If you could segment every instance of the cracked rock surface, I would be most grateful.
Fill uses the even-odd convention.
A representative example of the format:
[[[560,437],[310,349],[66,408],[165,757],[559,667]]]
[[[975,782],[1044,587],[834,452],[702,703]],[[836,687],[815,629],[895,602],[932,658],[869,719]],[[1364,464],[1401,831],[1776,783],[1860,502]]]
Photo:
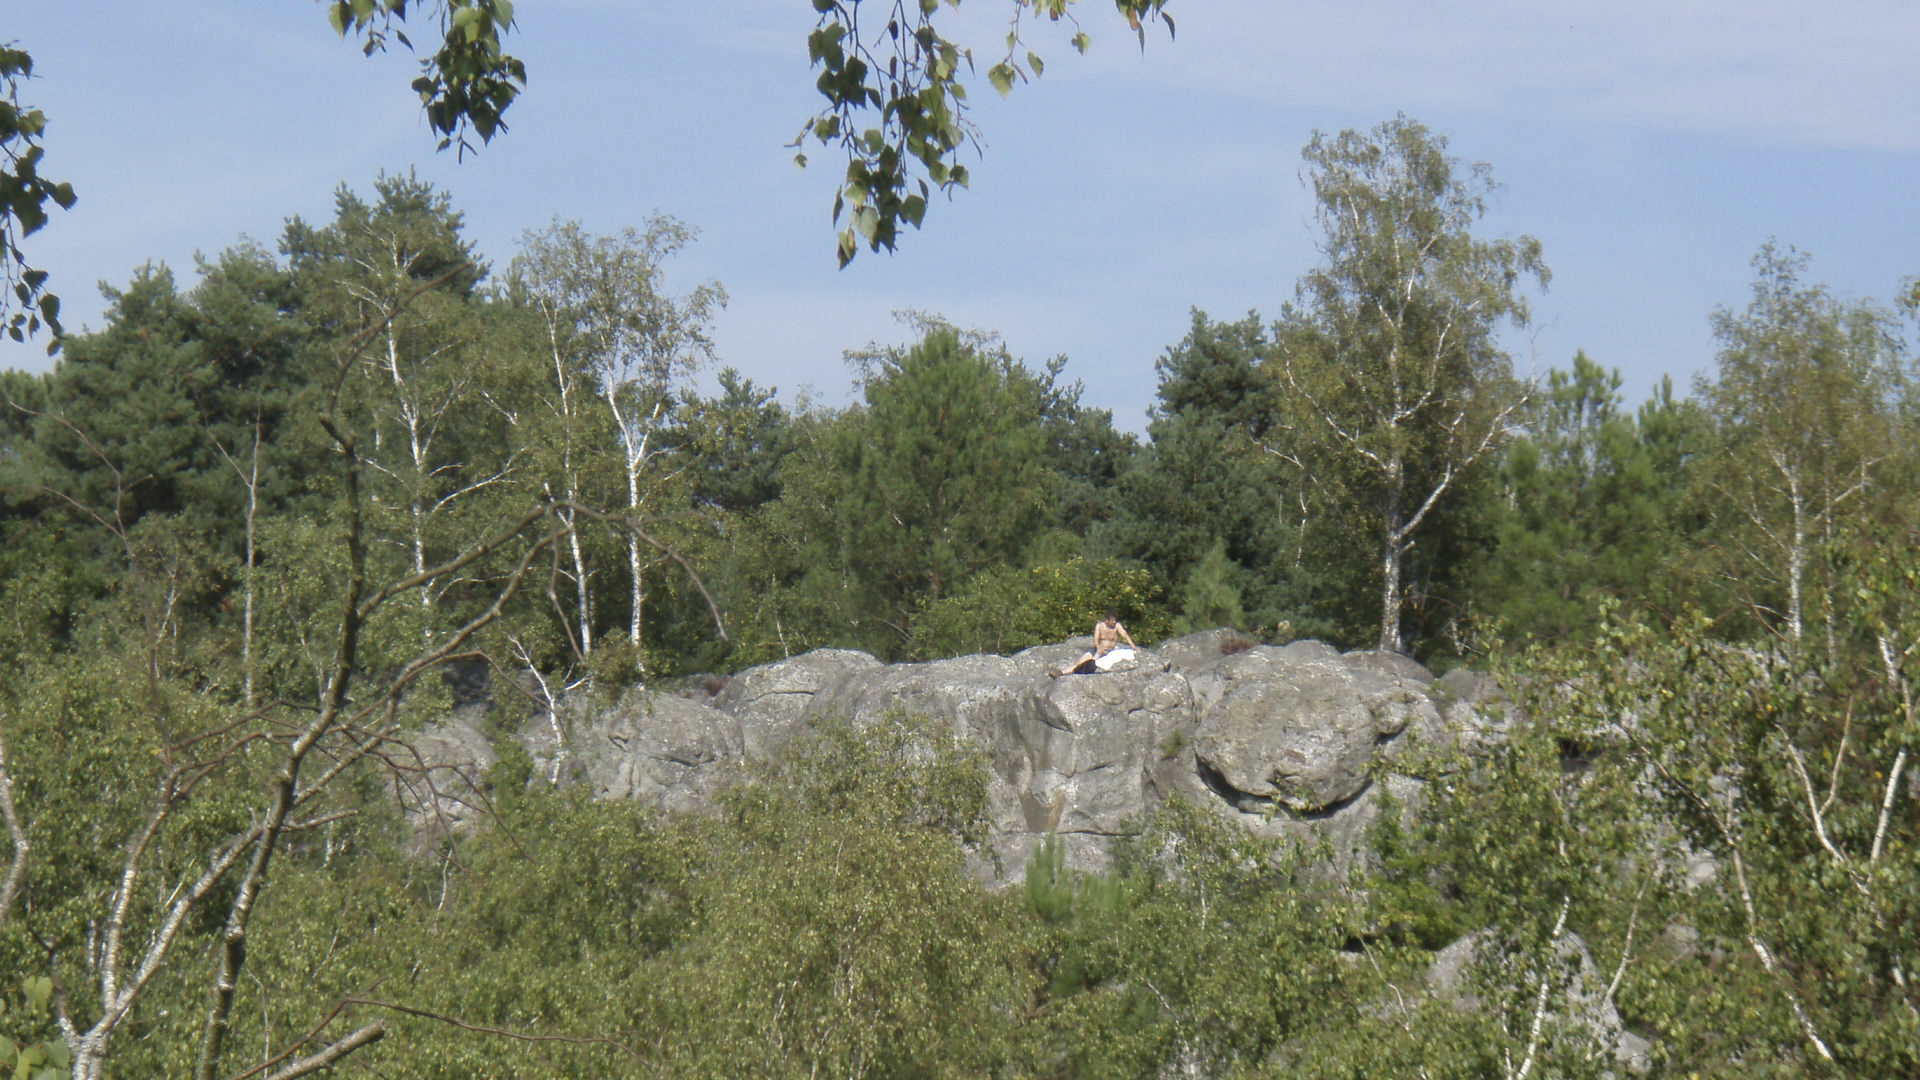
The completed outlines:
[[[1176,793],[1266,835],[1329,843],[1339,861],[1363,856],[1358,842],[1387,803],[1410,808],[1424,784],[1404,770],[1410,743],[1457,748],[1499,737],[1510,708],[1490,682],[1460,671],[1439,680],[1407,657],[1368,651],[1343,654],[1319,641],[1249,647],[1230,630],[1190,634],[1141,651],[1131,671],[1050,677],[1088,647],[1083,639],[1029,649],[1012,656],[974,655],[923,663],[888,665],[861,651],[821,650],[743,671],[693,697],[635,691],[612,708],[559,721],[545,711],[529,719],[517,735],[544,780],[590,784],[595,797],[643,799],[670,813],[700,812],[745,763],[776,759],[817,719],[839,715],[862,728],[920,714],[981,749],[988,765],[994,877],[1017,880],[1031,852],[1049,835],[1060,837],[1070,865],[1093,870],[1105,865],[1113,838],[1137,829],[1158,804]],[[478,758],[486,743],[447,732],[433,745]]]

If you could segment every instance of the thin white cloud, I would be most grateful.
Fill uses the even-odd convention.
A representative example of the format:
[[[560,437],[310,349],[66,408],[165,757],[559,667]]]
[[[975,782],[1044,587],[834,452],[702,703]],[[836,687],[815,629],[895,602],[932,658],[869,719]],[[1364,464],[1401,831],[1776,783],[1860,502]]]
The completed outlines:
[[[1372,0],[1335,4],[1276,4],[1263,0],[1218,0],[1183,13],[1178,41],[1150,40],[1146,63],[1108,49],[1089,59],[1093,70],[1151,80],[1161,88],[1202,89],[1296,107],[1374,113],[1462,108],[1521,117],[1557,116],[1592,123],[1708,132],[1775,143],[1907,149],[1920,147],[1920,83],[1914,79],[1913,57],[1920,53],[1920,6],[1904,1],[1818,6],[1798,0],[1721,0],[1684,4],[1629,0],[1605,4],[1472,0],[1443,4]]]

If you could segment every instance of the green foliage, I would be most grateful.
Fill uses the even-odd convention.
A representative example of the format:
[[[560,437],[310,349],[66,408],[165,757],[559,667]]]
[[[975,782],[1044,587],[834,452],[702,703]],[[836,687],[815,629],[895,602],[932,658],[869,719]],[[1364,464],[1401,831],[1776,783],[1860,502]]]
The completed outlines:
[[[721,511],[741,513],[775,500],[782,493],[781,471],[787,457],[797,447],[792,418],[776,398],[776,389],[758,387],[730,367],[718,373],[721,395],[710,400],[691,396],[682,406],[670,441],[685,448],[697,477],[692,495],[699,504]]]
[[[1131,902],[1128,877],[1117,874],[1082,874],[1068,870],[1065,846],[1057,835],[1049,835],[1031,854],[1024,873],[1024,890],[1028,906],[1047,923],[1058,924],[1112,918]],[[1057,972],[1052,988],[1057,992],[1080,989],[1072,977],[1063,980]]]
[[[70,184],[44,178],[39,171],[47,119],[42,111],[21,104],[19,93],[22,84],[32,77],[33,62],[30,54],[10,43],[0,47],[0,86],[0,154],[7,163],[0,170],[0,266],[5,269],[0,281],[7,291],[0,301],[0,315],[6,318],[5,332],[15,341],[22,341],[45,325],[50,334],[49,356],[59,351],[61,330],[59,297],[47,289],[48,272],[30,267],[20,243],[48,222],[47,203],[70,210],[78,199]]]
[[[882,735],[875,755],[844,736],[829,735],[825,754],[798,767],[812,782],[761,788],[735,804],[732,820],[741,840],[703,887],[705,932],[692,942],[670,1012],[677,1028],[699,1030],[696,1038],[674,1038],[667,1051],[668,1072],[700,1076],[735,1076],[744,1062],[766,1074],[969,1076],[992,1071],[1007,1053],[1006,1011],[1026,995],[1019,928],[1001,919],[1002,904],[973,881],[954,839],[973,830],[971,807],[985,794],[977,764],[970,767],[973,780],[943,779],[913,760],[943,737],[925,731],[917,736]],[[923,776],[934,781],[928,804],[911,802]],[[880,767],[878,775],[844,772],[848,763]]]
[[[50,1012],[49,1006],[54,989],[52,980],[45,976],[32,976],[21,982],[19,1003],[10,1007],[6,999],[0,999],[0,1069],[10,1069],[14,1080],[54,1080],[71,1065],[71,1053],[64,1039],[54,1038],[24,1043],[7,1034],[19,1035],[23,1029],[41,1030],[49,1026]]]
[[[820,73],[815,84],[826,103],[804,123],[791,146],[799,148],[811,140],[844,151],[848,164],[834,200],[833,221],[848,220],[838,237],[838,261],[844,268],[865,244],[872,251],[895,249],[902,224],[920,228],[935,189],[949,193],[968,184],[968,169],[954,159],[967,141],[980,141],[970,118],[965,76],[974,70],[974,52],[943,35],[936,18],[942,7],[958,8],[961,0],[927,0],[894,6],[883,24],[871,16],[863,27],[858,0],[813,0],[818,22],[806,41],[809,61]],[[1090,40],[1071,13],[1071,0],[1012,0],[1013,19],[1006,36],[1004,57],[987,68],[987,82],[1003,97],[1016,83],[1041,76],[1044,61],[1022,41],[1022,21],[1031,13],[1044,12],[1052,22],[1067,17],[1076,28],[1070,44],[1083,54]],[[1118,0],[1117,6],[1145,48],[1144,22],[1159,18],[1172,35],[1175,23],[1164,11],[1167,0]],[[796,165],[807,165],[805,153],[796,153]]]
[[[524,233],[506,283],[511,325],[522,337],[506,350],[510,363],[537,364],[538,376],[522,366],[503,383],[534,383],[518,436],[528,465],[519,481],[561,501],[556,514],[568,530],[569,612],[560,618],[572,662],[592,661],[596,643],[607,644],[612,628],[624,622],[623,656],[644,676],[653,669],[655,642],[690,630],[702,643],[714,637],[713,614],[697,588],[667,611],[681,625],[650,634],[648,606],[664,556],[704,537],[679,513],[700,496],[688,490],[705,480],[686,459],[684,431],[692,421],[672,419],[676,398],[686,393],[690,377],[713,356],[709,322],[726,301],[725,289],[709,280],[678,296],[666,287],[667,262],[698,235],[695,228],[675,218],[655,213],[644,226],[607,236],[590,235],[576,222],[556,221],[543,231]],[[677,640],[680,656],[701,651]],[[588,527],[597,518],[609,525],[604,531]]]
[[[525,63],[503,51],[501,41],[514,25],[514,4],[509,0],[423,0],[415,5],[415,12],[425,10],[437,18],[442,40],[430,57],[420,60],[421,74],[410,85],[419,96],[430,127],[441,139],[438,147],[443,150],[457,142],[460,155],[475,148],[466,139],[470,128],[485,143],[506,127],[502,116],[526,84]],[[394,23],[408,15],[408,0],[332,0],[326,5],[329,24],[344,39],[350,31],[361,40],[364,55],[385,51],[389,35],[410,50],[413,42]]]
[[[1246,622],[1272,628],[1286,621],[1307,634],[1345,642],[1365,633],[1349,627],[1365,620],[1364,601],[1354,602],[1354,582],[1363,581],[1369,566],[1325,480],[1294,467],[1277,453],[1283,422],[1270,356],[1275,348],[1268,330],[1257,315],[1222,324],[1195,310],[1187,336],[1155,363],[1160,376],[1158,399],[1148,426],[1151,442],[1115,484],[1113,515],[1093,530],[1099,548],[1145,563],[1169,591],[1183,588],[1217,542],[1226,561],[1219,587],[1238,591]]]
[[[1618,371],[1607,372],[1579,352],[1570,371],[1550,371],[1547,390],[1528,404],[1525,434],[1511,443],[1500,466],[1500,498],[1490,500],[1485,512],[1493,516],[1494,545],[1472,578],[1471,601],[1514,637],[1562,640],[1591,634],[1600,599],[1608,597],[1676,611],[1679,571],[1698,516],[1689,507],[1695,459],[1706,444],[1706,419],[1694,404],[1674,400],[1669,380],[1633,415],[1620,409]]]
[[[1219,627],[1241,627],[1248,622],[1242,606],[1242,591],[1230,582],[1231,566],[1227,559],[1224,540],[1216,540],[1205,557],[1193,565],[1179,595],[1179,614],[1173,622],[1173,633],[1180,634]]]
[[[1477,924],[1511,927],[1517,941],[1542,941],[1543,897],[1561,896],[1604,972],[1618,969],[1620,1012],[1656,1036],[1660,1068],[1681,1075],[1894,1075],[1913,1070],[1920,1018],[1901,979],[1913,920],[1913,861],[1898,858],[1914,807],[1890,796],[1916,739],[1909,623],[1888,624],[1888,658],[1864,652],[1837,665],[1715,641],[1710,621],[1696,614],[1664,628],[1609,611],[1591,648],[1536,654],[1528,665],[1535,690],[1524,703],[1532,718],[1503,750],[1435,810],[1435,822],[1470,811],[1477,825],[1468,843],[1444,837]],[[1891,596],[1902,571],[1888,562],[1856,579],[1866,595]],[[1475,899],[1472,881],[1501,883]],[[1823,972],[1817,981],[1793,976],[1806,969]]]
[[[1049,979],[1037,1048],[1047,1066],[1074,1075],[1155,1075],[1178,1068],[1231,1076],[1289,1056],[1323,1032],[1352,1019],[1352,1002],[1368,997],[1373,972],[1341,961],[1339,945],[1349,934],[1354,912],[1339,890],[1303,871],[1306,866],[1213,812],[1175,800],[1165,805],[1138,840],[1126,846],[1112,872],[1094,876],[1066,873],[1042,851],[1042,869],[1029,871],[1049,933],[1040,962]]]
[[[1821,632],[1831,653],[1839,629],[1833,623],[1833,589],[1823,558],[1847,517],[1871,514],[1870,502],[1884,505],[1898,501],[1896,460],[1912,447],[1911,430],[1900,427],[1900,396],[1909,380],[1891,314],[1867,302],[1845,302],[1805,278],[1811,260],[1802,253],[1768,243],[1755,255],[1752,297],[1742,312],[1720,309],[1712,319],[1720,345],[1716,375],[1699,386],[1702,405],[1718,430],[1700,463],[1697,496],[1711,516],[1698,573],[1731,582],[1730,606],[1797,644],[1810,628]]]
[[[1305,276],[1276,333],[1286,437],[1274,453],[1330,483],[1340,504],[1364,524],[1357,533],[1376,554],[1377,649],[1406,650],[1402,611],[1421,593],[1443,593],[1454,557],[1446,514],[1479,479],[1507,432],[1521,396],[1496,335],[1503,324],[1524,327],[1528,320],[1525,280],[1545,286],[1549,277],[1537,239],[1476,239],[1471,230],[1486,213],[1496,187],[1488,165],[1464,163],[1449,153],[1447,139],[1403,115],[1365,131],[1317,134],[1303,151],[1307,181],[1314,191],[1326,263]]]
[[[991,568],[970,578],[958,594],[938,600],[915,613],[910,624],[915,656],[927,659],[977,652],[1008,654],[1030,646],[1082,635],[1110,608],[1117,612],[1136,640],[1146,644],[1169,635],[1163,590],[1147,570],[1111,559],[1091,560],[1075,555],[1062,562],[1047,562],[1022,570]]]
[[[840,463],[840,449],[852,437],[847,430],[862,422],[858,411],[834,415],[807,409],[794,416],[792,449],[778,474],[781,496],[730,519],[723,543],[702,563],[702,572],[723,599],[733,641],[727,662],[742,667],[795,655],[826,645],[865,646],[868,638],[860,634],[863,613],[855,606],[856,580],[849,564],[844,525],[838,512],[846,482]]]
[[[846,480],[838,511],[845,531],[848,564],[862,588],[869,617],[905,636],[912,612],[958,591],[969,576],[991,566],[1016,560],[1042,524],[1050,493],[1049,475],[1040,458],[1045,441],[1037,404],[1012,361],[994,359],[962,345],[955,331],[935,329],[915,348],[887,357],[865,387],[866,408],[858,424],[844,428],[839,460]]]
[[[631,803],[595,803],[528,782],[524,759],[496,771],[502,818],[433,857],[434,872],[411,884],[374,864],[356,863],[348,875],[370,875],[353,887],[308,873],[284,897],[276,924],[299,936],[277,938],[278,956],[326,956],[316,974],[301,975],[298,962],[260,973],[282,1007],[377,983],[412,1007],[506,1030],[593,1038],[526,1046],[429,1023],[407,1022],[377,1050],[379,1068],[407,1076],[737,1075],[745,1063],[768,1075],[964,1076],[992,1072],[1009,1054],[1006,1018],[1028,990],[1023,927],[969,872],[965,847],[981,836],[985,776],[978,757],[923,722],[902,718],[865,732],[831,723],[797,746],[793,757],[732,792],[720,817],[667,821]]]
[[[355,1061],[399,1077],[646,1075],[1429,1077],[1597,1076],[1613,1068],[1578,1014],[1599,987],[1669,1075],[1909,1075],[1920,1071],[1914,972],[1920,560],[1912,383],[1889,316],[1804,283],[1805,259],[1763,248],[1753,304],[1717,318],[1722,367],[1697,406],[1663,390],[1628,416],[1616,376],[1580,356],[1522,411],[1492,331],[1525,315],[1519,282],[1542,271],[1534,245],[1468,237],[1492,181],[1405,119],[1310,146],[1310,175],[1329,214],[1329,258],[1279,325],[1195,319],[1167,356],[1144,448],[1060,381],[1061,360],[1031,371],[992,340],[928,320],[918,347],[871,356],[860,406],[791,408],[729,371],[711,400],[687,391],[720,289],[667,296],[660,264],[694,234],[672,218],[600,239],[564,223],[529,238],[498,290],[447,196],[410,176],[339,194],[333,221],[288,224],[280,258],[246,245],[203,262],[194,288],[148,267],[50,376],[0,375],[0,732],[27,853],[20,896],[0,921],[0,968],[27,981],[0,1013],[0,1067],[130,1075],[224,1075],[321,1046],[379,1018],[391,1031]],[[1478,706],[1497,727],[1468,744],[1401,735],[1357,863],[1336,874],[1321,850],[1267,841],[1219,808],[1168,802],[1096,874],[1072,869],[1084,837],[1046,837],[1012,891],[980,883],[997,856],[985,754],[924,719],[828,723],[727,791],[712,814],[677,819],[551,787],[515,742],[471,798],[479,823],[439,832],[406,820],[393,793],[425,786],[410,744],[452,701],[434,666],[494,662],[595,699],[664,674],[752,664],[833,644],[919,659],[1066,639],[1113,606],[1143,643],[1189,627],[1279,623],[1348,643],[1373,639],[1393,487],[1366,455],[1403,464],[1403,606],[1429,643],[1460,610],[1462,583],[1530,649],[1495,650],[1517,702]],[[307,725],[325,717],[268,874],[206,868],[250,844]],[[109,1017],[108,958],[166,939],[135,1000]],[[1378,425],[1395,361],[1446,410]],[[512,12],[452,3],[449,30],[484,51]],[[1435,951],[1472,937],[1459,998],[1427,991]],[[335,6],[343,30],[383,34],[402,4]],[[238,973],[223,1043],[205,1037],[222,963]],[[56,1038],[49,997],[84,1031],[110,1020],[112,1038]],[[1413,279],[1412,302],[1385,322],[1367,304]],[[1161,766],[1191,756],[1178,730],[1160,743]],[[1409,236],[1438,245],[1407,279]],[[229,931],[254,899],[237,969]],[[712,632],[710,592],[731,632]]]

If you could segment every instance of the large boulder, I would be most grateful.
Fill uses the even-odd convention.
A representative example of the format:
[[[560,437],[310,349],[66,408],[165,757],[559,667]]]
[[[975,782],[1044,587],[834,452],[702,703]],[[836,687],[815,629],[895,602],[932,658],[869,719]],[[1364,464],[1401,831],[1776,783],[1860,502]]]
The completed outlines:
[[[391,745],[384,755],[404,812],[424,843],[466,825],[482,814],[486,776],[498,758],[484,730],[485,706],[465,705]]]
[[[708,705],[684,698],[635,690],[612,707],[584,717],[565,715],[565,711],[538,714],[522,729],[521,740],[541,772],[558,785],[586,784],[595,799],[637,799],[669,813],[691,813],[711,807],[718,790],[735,777],[746,755],[739,721]]]
[[[1371,659],[1355,664],[1320,643],[1299,642],[1282,648],[1259,647],[1210,663],[1195,694],[1211,697],[1196,734],[1196,753],[1212,784],[1245,811],[1271,801],[1301,813],[1320,813],[1356,797],[1369,785],[1368,770],[1381,746],[1405,730],[1414,718],[1437,723],[1437,713],[1418,675]]]
[[[1254,643],[1238,631],[1230,628],[1221,628],[1189,634],[1158,643],[1149,652],[1171,668],[1189,672],[1197,671],[1225,656],[1250,648]]]
[[[1438,712],[1438,718],[1424,718],[1415,726],[1420,741],[1434,748],[1469,753],[1502,743],[1518,716],[1518,708],[1492,678],[1465,668],[1456,668],[1432,683],[1428,693]]]
[[[823,649],[743,671],[729,681],[714,704],[740,724],[746,755],[759,761],[779,754],[801,729],[813,698],[849,676],[884,666],[874,656],[857,650]]]
[[[1040,840],[1051,834],[1066,837],[1070,863],[1092,866],[1104,861],[1105,839],[1136,827],[1172,786],[1162,760],[1173,731],[1192,727],[1191,699],[1184,680],[1154,665],[1122,673],[1051,678],[1052,655],[1023,654],[1012,658],[982,655],[872,669],[851,674],[810,701],[809,716],[840,715],[863,727],[909,713],[934,719],[982,751],[990,772],[988,802],[998,854],[1016,870]]]

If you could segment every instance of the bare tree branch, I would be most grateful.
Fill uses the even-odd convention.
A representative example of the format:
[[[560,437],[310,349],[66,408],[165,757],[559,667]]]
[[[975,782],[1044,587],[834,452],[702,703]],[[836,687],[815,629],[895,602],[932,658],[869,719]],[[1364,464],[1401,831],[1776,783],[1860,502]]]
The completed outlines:
[[[294,1062],[284,1069],[271,1075],[267,1080],[293,1080],[331,1067],[355,1051],[382,1039],[387,1033],[386,1022],[377,1021],[359,1029],[334,1043],[315,1055]]]

